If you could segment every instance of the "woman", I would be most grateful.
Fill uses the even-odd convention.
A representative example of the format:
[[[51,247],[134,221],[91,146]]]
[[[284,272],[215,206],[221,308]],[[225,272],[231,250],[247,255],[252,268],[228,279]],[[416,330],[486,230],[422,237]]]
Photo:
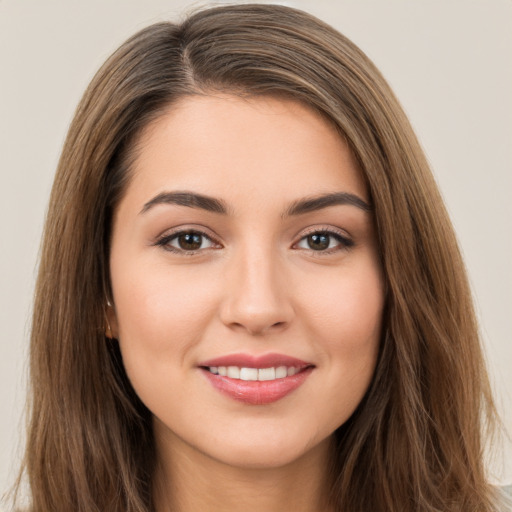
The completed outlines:
[[[336,31],[302,12],[279,6],[250,5],[216,8],[197,13],[179,25],[161,23],[145,29],[126,42],[102,67],[86,92],[68,134],[51,197],[36,295],[31,347],[32,407],[25,468],[30,484],[33,511],[302,510],[355,511],[382,510],[433,511],[499,510],[498,496],[486,482],[482,458],[484,427],[493,425],[494,412],[464,268],[448,217],[422,152],[403,113],[385,81],[364,54]]]

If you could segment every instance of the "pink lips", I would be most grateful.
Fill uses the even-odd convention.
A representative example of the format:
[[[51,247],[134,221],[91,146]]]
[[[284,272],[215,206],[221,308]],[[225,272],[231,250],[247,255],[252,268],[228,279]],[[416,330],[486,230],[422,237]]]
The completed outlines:
[[[202,362],[198,366],[212,385],[222,393],[238,401],[252,405],[263,405],[278,401],[286,396],[303,384],[314,368],[314,365],[295,358],[279,354],[268,354],[261,356],[254,356],[246,354],[232,354]],[[207,367],[228,367],[235,366],[239,368],[262,368],[292,367],[297,369],[297,374],[266,381],[245,381],[211,373]]]

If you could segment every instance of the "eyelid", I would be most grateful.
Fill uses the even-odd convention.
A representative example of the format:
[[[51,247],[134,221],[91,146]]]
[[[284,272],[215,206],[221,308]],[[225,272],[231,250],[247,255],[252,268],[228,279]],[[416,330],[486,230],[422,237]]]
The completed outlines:
[[[223,246],[216,235],[212,234],[210,230],[200,225],[182,225],[170,229],[157,236],[152,245],[156,246],[160,246],[166,250],[184,255],[192,255],[214,249],[222,248]],[[295,237],[295,241],[292,245],[292,249],[308,251],[318,256],[326,255],[337,252],[349,249],[355,245],[353,240],[347,232],[331,225],[328,226],[316,225],[306,228]],[[176,239],[180,234],[195,233],[207,238],[212,243],[212,247],[202,248],[195,250],[189,250],[177,248],[168,245],[170,241]],[[333,248],[322,250],[316,250],[296,247],[302,240],[311,235],[320,233],[325,234],[333,237],[339,241],[339,246]]]
[[[213,249],[222,248],[222,245],[216,236],[211,233],[212,232],[202,226],[194,225],[183,225],[164,231],[162,234],[158,235],[152,245],[159,246],[168,251],[184,255],[192,255]],[[196,233],[208,239],[213,245],[212,247],[205,248],[194,250],[189,250],[177,248],[168,245],[170,241],[182,234],[186,234],[189,233]]]
[[[327,226],[318,225],[316,226],[310,226],[298,234],[296,238],[297,241],[293,243],[292,248],[299,250],[297,246],[302,240],[311,235],[321,233],[329,235],[337,239],[340,243],[340,247],[331,248],[321,251],[316,251],[313,249],[302,249],[315,254],[316,256],[327,255],[332,253],[350,249],[355,245],[354,241],[350,235],[345,231],[331,225]]]

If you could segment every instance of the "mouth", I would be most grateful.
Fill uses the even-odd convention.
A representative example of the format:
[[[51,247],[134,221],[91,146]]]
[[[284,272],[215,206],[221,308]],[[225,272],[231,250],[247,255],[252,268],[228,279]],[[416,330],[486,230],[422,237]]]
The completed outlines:
[[[291,366],[289,367],[283,366],[263,368],[242,367],[234,366],[211,366],[203,368],[215,375],[226,376],[232,379],[247,381],[271,381],[293,376],[303,370],[303,368]]]
[[[258,357],[242,354],[235,354],[202,363],[198,366],[212,386],[226,396],[248,405],[266,405],[282,399],[300,387],[316,367],[312,364],[290,357],[277,354],[270,354]]]

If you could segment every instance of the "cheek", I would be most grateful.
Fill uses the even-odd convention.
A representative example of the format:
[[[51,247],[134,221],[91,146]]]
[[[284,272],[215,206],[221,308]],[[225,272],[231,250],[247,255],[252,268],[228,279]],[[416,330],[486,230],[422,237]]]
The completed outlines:
[[[304,314],[304,318],[309,318],[308,328],[315,340],[322,364],[326,371],[324,387],[325,397],[321,404],[317,402],[317,415],[329,410],[333,413],[325,420],[334,430],[349,418],[360,402],[369,386],[375,369],[381,336],[384,295],[381,274],[378,265],[366,265],[364,272],[356,272],[352,269],[342,270],[344,275],[324,281],[322,287],[317,281],[317,287],[308,287],[316,292],[309,295],[309,315]]]
[[[366,265],[364,271],[357,272],[352,269],[340,269],[340,276],[329,276],[321,282],[312,283],[306,288],[310,291],[302,302],[309,312],[306,316],[310,318],[312,328],[320,330],[325,334],[321,337],[330,348],[329,353],[335,353],[341,350],[354,354],[363,353],[365,348],[377,344],[380,337],[384,299],[384,295],[381,275],[378,265]]]
[[[132,350],[158,360],[167,353],[172,353],[175,357],[198,342],[206,324],[210,321],[215,312],[216,292],[212,282],[201,280],[199,276],[191,276],[185,267],[174,267],[171,272],[169,268],[156,264],[132,267],[128,265],[122,266],[118,265],[112,276],[113,290],[120,341],[125,350]]]
[[[146,265],[140,264],[132,267],[127,261],[124,265],[113,265],[112,282],[118,329],[119,344],[127,376],[138,395],[151,411],[166,411],[170,403],[179,404],[179,400],[170,400],[168,394],[161,391],[164,389],[173,390],[178,395],[186,393],[188,373],[183,371],[193,366],[195,349],[201,342],[204,333],[216,312],[216,288],[213,283],[201,284],[201,275],[191,276],[185,267],[174,267],[171,272],[168,267],[154,263]]]

